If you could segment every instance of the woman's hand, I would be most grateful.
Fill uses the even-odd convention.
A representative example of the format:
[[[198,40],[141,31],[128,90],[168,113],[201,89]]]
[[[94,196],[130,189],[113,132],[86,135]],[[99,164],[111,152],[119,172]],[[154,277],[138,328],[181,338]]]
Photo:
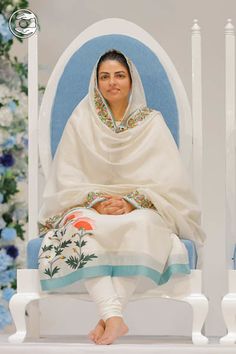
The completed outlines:
[[[106,200],[101,202],[99,202],[93,206],[94,209],[101,214],[115,215],[119,215],[128,213],[135,209],[136,208],[122,198],[121,196],[117,195],[105,195]]]

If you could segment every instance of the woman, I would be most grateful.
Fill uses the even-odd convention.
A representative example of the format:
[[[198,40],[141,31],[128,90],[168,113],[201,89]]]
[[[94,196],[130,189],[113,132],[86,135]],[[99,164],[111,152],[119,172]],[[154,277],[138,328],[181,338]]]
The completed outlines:
[[[121,53],[112,49],[100,58],[92,74],[88,95],[76,108],[68,121],[54,159],[50,176],[45,189],[43,205],[40,212],[40,221],[46,233],[39,255],[39,259],[42,289],[49,290],[68,285],[79,280],[83,280],[91,298],[97,303],[101,319],[89,336],[96,344],[111,344],[119,337],[127,333],[128,328],[123,319],[122,312],[130,297],[136,288],[140,277],[148,278],[152,287],[163,284],[176,275],[184,275],[190,273],[186,248],[180,240],[181,235],[193,240],[200,245],[204,239],[204,234],[200,227],[200,215],[186,177],[176,145],[160,113],[146,107],[145,95],[139,75],[134,65]]]

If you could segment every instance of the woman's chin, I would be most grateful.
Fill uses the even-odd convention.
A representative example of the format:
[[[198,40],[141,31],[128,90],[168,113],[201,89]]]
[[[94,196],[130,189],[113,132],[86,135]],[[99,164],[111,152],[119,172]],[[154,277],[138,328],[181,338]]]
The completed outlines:
[[[123,99],[123,98],[118,95],[112,95],[108,97],[107,96],[106,101],[110,104],[108,105],[114,104],[112,105],[116,104],[120,104],[123,105],[125,101],[126,104],[127,101]]]

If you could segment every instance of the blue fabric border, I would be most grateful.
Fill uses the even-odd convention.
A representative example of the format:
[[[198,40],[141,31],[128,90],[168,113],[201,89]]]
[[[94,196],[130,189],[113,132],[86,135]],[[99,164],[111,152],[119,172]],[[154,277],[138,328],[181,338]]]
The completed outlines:
[[[155,270],[145,266],[139,265],[135,266],[131,265],[127,266],[116,266],[106,265],[102,266],[90,267],[79,269],[63,277],[52,279],[45,280],[41,280],[41,286],[43,291],[48,291],[67,286],[77,281],[88,278],[92,277],[105,276],[109,275],[112,276],[145,276],[149,278],[154,281],[157,285],[161,285],[165,283],[175,274],[190,274],[190,270],[189,265],[185,264],[173,264],[167,268],[165,272],[162,274]]]

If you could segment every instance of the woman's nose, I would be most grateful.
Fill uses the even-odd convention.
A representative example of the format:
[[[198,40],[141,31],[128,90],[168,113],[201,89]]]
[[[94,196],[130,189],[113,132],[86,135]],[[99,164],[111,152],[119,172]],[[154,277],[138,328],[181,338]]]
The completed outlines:
[[[112,85],[115,83],[115,77],[111,76],[110,77],[109,84]]]

